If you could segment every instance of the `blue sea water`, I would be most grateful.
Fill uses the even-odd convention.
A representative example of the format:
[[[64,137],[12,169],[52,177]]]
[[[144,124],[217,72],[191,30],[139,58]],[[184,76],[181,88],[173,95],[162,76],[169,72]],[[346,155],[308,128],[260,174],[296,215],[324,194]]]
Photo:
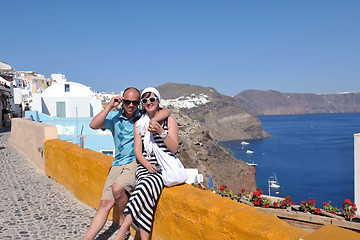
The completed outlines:
[[[281,187],[277,189],[271,187],[271,195],[284,197],[288,194],[297,205],[302,201],[314,197],[316,201],[316,207],[322,207],[322,203],[330,200],[332,205],[338,208],[342,208],[342,203],[347,198],[354,202],[354,134],[360,133],[360,114],[314,114],[310,115],[293,115],[259,116],[264,130],[274,137],[258,140],[246,140],[250,145],[241,145],[241,141],[231,141],[219,143],[224,147],[230,150],[233,156],[244,161],[257,163],[256,170],[256,185],[261,188],[265,194],[269,194],[268,178],[276,174]],[[252,150],[254,154],[247,154],[246,150]]]

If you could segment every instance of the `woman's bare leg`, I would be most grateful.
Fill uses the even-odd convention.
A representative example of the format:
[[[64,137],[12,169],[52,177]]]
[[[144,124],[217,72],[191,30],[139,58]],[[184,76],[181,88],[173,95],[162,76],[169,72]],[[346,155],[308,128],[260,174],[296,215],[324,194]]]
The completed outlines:
[[[125,239],[125,235],[127,231],[128,231],[130,226],[133,221],[132,216],[131,218],[131,214],[127,214],[120,228],[117,233],[115,238],[113,239],[116,240],[123,240]]]
[[[140,232],[141,240],[149,240],[150,236],[150,234],[144,230],[145,229],[140,228]]]

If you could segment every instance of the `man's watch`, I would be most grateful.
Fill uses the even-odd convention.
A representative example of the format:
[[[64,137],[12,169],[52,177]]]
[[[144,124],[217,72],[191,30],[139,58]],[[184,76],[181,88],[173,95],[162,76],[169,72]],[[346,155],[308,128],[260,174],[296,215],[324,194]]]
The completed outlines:
[[[167,130],[166,130],[159,136],[163,139],[165,139],[168,135],[169,134]]]

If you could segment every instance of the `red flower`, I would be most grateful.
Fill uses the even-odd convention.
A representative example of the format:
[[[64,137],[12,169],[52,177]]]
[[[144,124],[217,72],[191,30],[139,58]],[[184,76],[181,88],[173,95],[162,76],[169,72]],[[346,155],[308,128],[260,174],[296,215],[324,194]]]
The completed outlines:
[[[328,202],[323,202],[323,206],[325,206],[329,204]]]
[[[351,204],[351,201],[349,199],[345,199],[344,204],[348,204],[346,203]]]
[[[258,191],[255,193],[257,197],[260,197],[261,195],[262,194]]]
[[[254,203],[254,205],[255,205],[259,206],[260,204],[260,203],[257,199]]]
[[[241,190],[242,194],[243,193],[247,191],[244,189]]]
[[[316,214],[320,214],[321,212],[322,211],[318,208],[316,208],[315,211]]]
[[[310,198],[309,200],[309,204],[311,204],[315,205],[315,201],[316,202],[314,198]]]
[[[277,202],[274,202],[273,204],[273,208],[274,206],[275,208],[279,206],[278,205]]]
[[[306,205],[306,201],[301,201],[301,205]]]
[[[220,190],[224,190],[226,187],[226,185],[222,185],[220,188]]]
[[[237,195],[240,199],[242,197],[242,193],[238,193]]]
[[[356,204],[355,203],[351,203],[352,207],[356,207]]]
[[[262,206],[265,208],[269,208],[269,205],[267,203]]]
[[[263,192],[260,188],[256,188],[257,193],[260,193],[260,195],[264,193]]]

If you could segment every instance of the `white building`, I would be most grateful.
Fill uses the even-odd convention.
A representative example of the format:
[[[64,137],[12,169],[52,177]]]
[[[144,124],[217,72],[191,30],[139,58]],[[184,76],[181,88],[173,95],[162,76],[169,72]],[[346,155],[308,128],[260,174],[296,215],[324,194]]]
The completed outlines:
[[[96,98],[95,95],[90,88],[86,86],[79,83],[71,82],[64,82],[60,83],[55,83],[49,87],[40,94],[33,94],[33,104],[32,109],[37,111],[51,116],[64,117],[76,117],[76,115],[79,117],[93,117],[101,111],[101,100]]]
[[[62,83],[67,82],[67,79],[64,77],[66,76],[60,73],[56,74],[51,74],[51,80],[54,82],[58,83]]]
[[[358,209],[359,209],[360,205],[360,133],[356,134],[354,134],[354,201]],[[357,211],[357,216],[360,216],[360,210]]]

